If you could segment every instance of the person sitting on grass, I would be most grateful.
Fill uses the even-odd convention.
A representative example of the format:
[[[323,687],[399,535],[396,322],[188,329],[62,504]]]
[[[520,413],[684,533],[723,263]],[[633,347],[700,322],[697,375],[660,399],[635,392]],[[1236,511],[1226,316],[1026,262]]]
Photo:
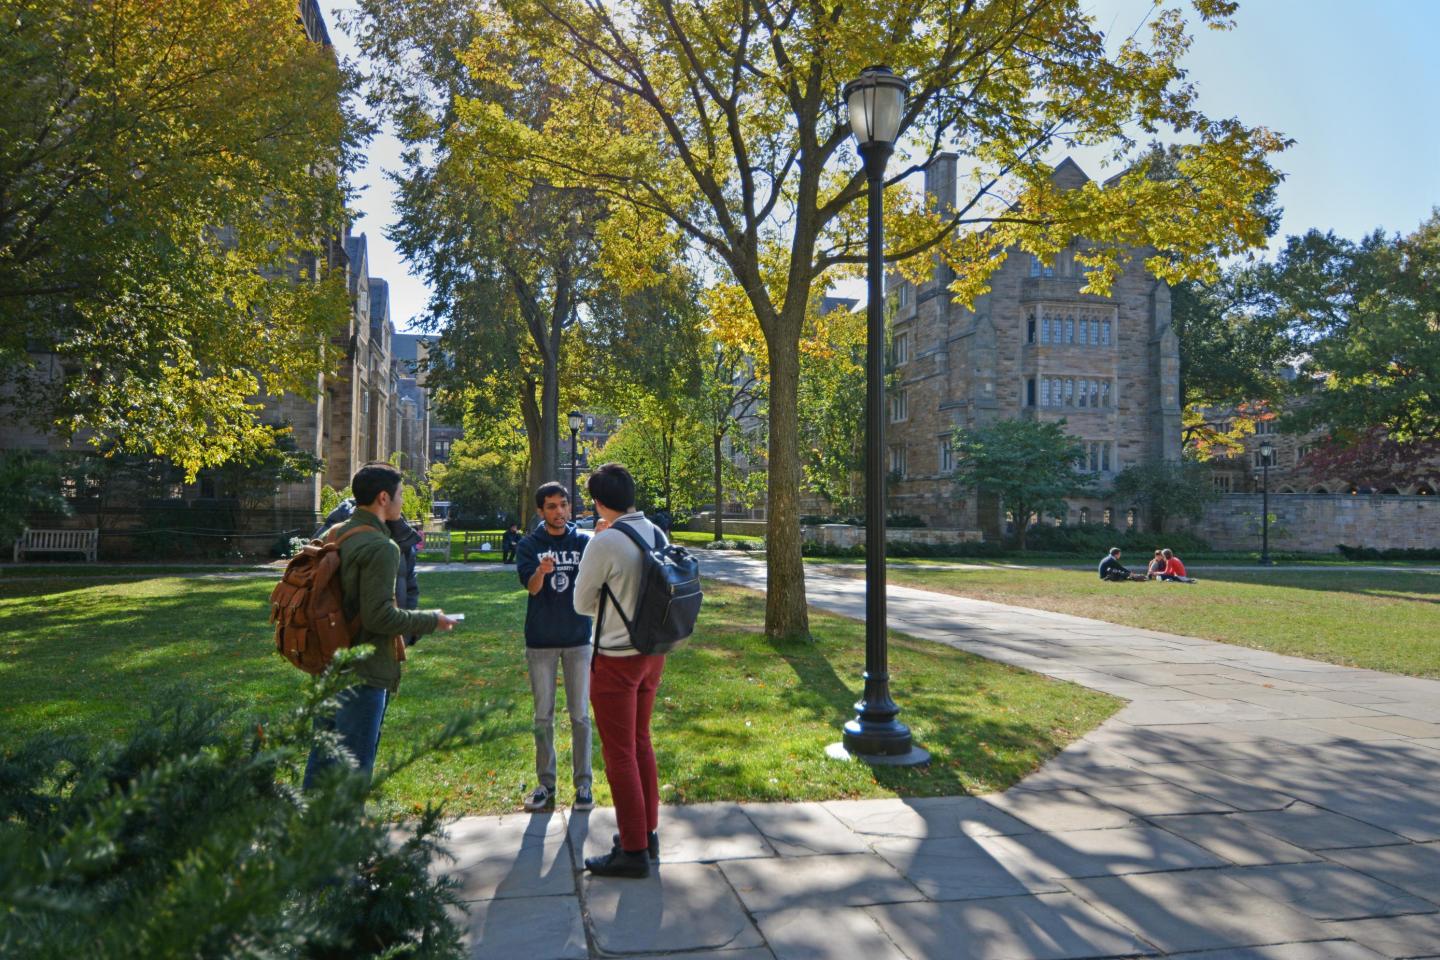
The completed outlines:
[[[1098,570],[1099,577],[1102,581],[1117,582],[1125,582],[1138,577],[1120,563],[1121,551],[1118,547],[1112,547],[1100,563]]]
[[[1161,549],[1155,549],[1153,557],[1148,566],[1146,575],[1147,579],[1152,580],[1159,578],[1165,571],[1167,563],[1165,558]]]
[[[1166,561],[1165,571],[1159,575],[1159,579],[1170,582],[1195,583],[1195,579],[1188,577],[1186,569],[1184,565],[1171,549],[1167,548],[1161,551]]]

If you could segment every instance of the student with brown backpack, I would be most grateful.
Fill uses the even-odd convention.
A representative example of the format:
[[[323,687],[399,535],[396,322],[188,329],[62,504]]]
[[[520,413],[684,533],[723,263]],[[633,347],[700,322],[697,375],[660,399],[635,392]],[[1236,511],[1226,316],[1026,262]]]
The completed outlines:
[[[374,647],[372,654],[346,668],[356,682],[339,695],[340,706],[332,719],[317,720],[317,728],[335,731],[357,767],[367,778],[372,770],[389,701],[397,691],[406,654],[405,636],[450,631],[458,622],[439,611],[409,611],[397,607],[395,589],[401,555],[386,523],[401,518],[404,497],[403,474],[390,463],[376,462],[365,464],[352,478],[351,487],[357,505],[352,518],[327,532],[324,539],[337,545],[339,578],[341,602],[339,617],[327,617],[327,626],[341,625],[348,633],[351,647]],[[308,759],[303,786],[308,789],[317,775],[337,761],[315,749]],[[318,582],[307,590],[312,609],[327,585]],[[276,643],[284,643],[284,612],[278,609],[273,615],[281,619]],[[312,623],[304,633],[320,633],[320,625]],[[303,670],[317,671],[291,657]],[[333,647],[323,655],[327,663],[333,652]],[[323,557],[315,567],[323,570]]]

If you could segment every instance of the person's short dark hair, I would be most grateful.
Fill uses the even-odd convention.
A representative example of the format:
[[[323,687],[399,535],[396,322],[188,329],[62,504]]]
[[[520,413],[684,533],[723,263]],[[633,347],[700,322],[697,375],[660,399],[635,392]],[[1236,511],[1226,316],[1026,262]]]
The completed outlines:
[[[1163,556],[1168,558],[1173,557],[1173,551],[1169,548],[1164,548],[1161,552]]]
[[[612,510],[622,511],[633,509],[635,502],[635,482],[629,471],[620,463],[607,463],[597,468],[589,477],[587,483],[587,490],[592,500]]]
[[[1116,556],[1121,553],[1121,549],[1118,547],[1111,547],[1108,553],[1112,556]]]
[[[404,479],[402,472],[392,464],[382,461],[374,461],[365,464],[355,473],[351,481],[351,490],[357,505],[370,506],[382,492],[395,496]]]
[[[562,496],[567,503],[570,499],[569,490],[565,485],[557,481],[552,481],[542,484],[535,492],[535,505],[537,509],[543,508],[547,498],[557,495]]]

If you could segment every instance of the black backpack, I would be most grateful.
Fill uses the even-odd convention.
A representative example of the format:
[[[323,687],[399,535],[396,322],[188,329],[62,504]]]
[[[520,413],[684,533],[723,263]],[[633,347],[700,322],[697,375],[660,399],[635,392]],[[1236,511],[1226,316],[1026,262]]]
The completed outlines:
[[[693,633],[703,597],[700,587],[698,560],[685,548],[669,543],[658,530],[653,546],[645,543],[640,534],[626,524],[617,522],[611,528],[622,530],[641,551],[643,564],[638,602],[633,620],[626,617],[608,583],[601,587],[601,608],[595,634],[597,651],[602,630],[606,598],[610,599],[626,626],[631,643],[642,655],[665,654],[677,648]]]

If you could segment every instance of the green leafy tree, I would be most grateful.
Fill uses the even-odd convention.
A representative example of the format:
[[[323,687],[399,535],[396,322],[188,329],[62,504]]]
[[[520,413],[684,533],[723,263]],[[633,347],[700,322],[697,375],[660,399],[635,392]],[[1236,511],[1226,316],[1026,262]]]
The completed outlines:
[[[857,273],[865,262],[865,179],[837,93],[869,64],[884,63],[912,81],[887,200],[887,258],[913,278],[931,273],[936,257],[955,270],[954,294],[969,303],[1014,246],[1048,258],[1081,236],[1091,292],[1106,293],[1132,250],[1145,250],[1147,268],[1167,281],[1210,275],[1215,260],[1263,242],[1266,225],[1250,201],[1276,179],[1267,159],[1286,142],[1268,131],[1201,115],[1180,61],[1190,42],[1181,10],[1161,9],[1148,18],[1148,39],[1107,37],[1081,0],[954,0],[942,3],[777,5],[769,0],[740,4],[703,0],[682,6],[663,0],[502,0],[474,9],[473,41],[463,60],[473,73],[511,84],[539,74],[568,97],[545,116],[513,114],[482,91],[455,106],[486,166],[490,190],[538,176],[595,192],[610,210],[599,230],[607,271],[629,284],[645,284],[656,261],[682,239],[739,289],[765,340],[770,393],[767,634],[781,638],[809,633],[798,511],[800,346],[812,297],[840,273]],[[943,149],[960,152],[972,191],[944,210],[929,207],[902,183]],[[1109,146],[1118,175],[1068,192],[1057,185],[1044,158],[1059,148]],[[1177,150],[1173,176],[1157,177],[1133,138],[1135,129],[1191,141]],[[1237,5],[1226,0],[1195,0],[1199,22],[1224,28]]]
[[[636,479],[637,506],[643,509],[666,508],[672,514],[687,514],[710,495],[710,436],[706,423],[695,416],[692,405],[671,405],[643,397],[638,399],[623,423],[599,452],[597,462],[619,462],[625,464]]]
[[[1378,427],[1396,444],[1421,443],[1440,439],[1440,286],[1440,213],[1436,211],[1409,236],[1387,236],[1379,230],[1355,243],[1318,230],[1291,239],[1267,276],[1272,300],[1267,309],[1269,320],[1290,327],[1307,355],[1296,391],[1303,402],[1293,403],[1281,425],[1296,430],[1326,428],[1343,442],[1360,441]]]
[[[1209,465],[1191,460],[1175,461],[1151,461],[1127,467],[1116,476],[1113,487],[1115,496],[1140,508],[1147,519],[1149,530],[1162,534],[1174,520],[1183,519],[1193,522],[1201,519],[1205,505],[1216,499],[1218,495],[1213,486]]]
[[[193,477],[198,469],[264,451],[273,439],[253,398],[263,392],[313,394],[318,375],[336,359],[330,341],[350,314],[343,274],[330,269],[323,252],[344,216],[341,178],[364,131],[344,107],[349,82],[330,50],[310,41],[297,21],[295,0],[249,0],[232,3],[153,3],[140,0],[0,0],[0,256],[0,375],[15,384],[12,415],[110,449],[169,457]]]
[[[494,447],[480,440],[467,438],[453,443],[448,461],[431,469],[437,495],[451,503],[450,513],[452,525],[489,527],[501,518],[513,518],[525,528],[533,511],[533,501],[529,501],[529,492],[536,488],[529,484],[528,465],[519,441],[508,449]]]
[[[64,464],[61,458],[53,454],[25,451],[0,451],[0,486],[10,493],[11,507],[0,514],[0,549],[7,549],[10,543],[25,530],[28,515],[43,513],[63,514],[69,512],[69,507],[62,494],[61,488]]]
[[[1027,420],[1006,420],[973,429],[957,431],[953,443],[956,454],[955,484],[962,496],[977,491],[994,495],[1013,516],[1017,549],[1024,551],[1030,516],[1064,512],[1066,498],[1086,492],[1093,479],[1079,470],[1085,455],[1084,445],[1065,432],[1066,421],[1042,422]]]
[[[801,366],[798,401],[804,413],[799,423],[803,475],[806,487],[827,501],[834,512],[844,515],[858,515],[863,511],[864,497],[860,474],[864,465],[864,433],[866,390],[864,345],[842,344],[833,350],[805,357]]]

